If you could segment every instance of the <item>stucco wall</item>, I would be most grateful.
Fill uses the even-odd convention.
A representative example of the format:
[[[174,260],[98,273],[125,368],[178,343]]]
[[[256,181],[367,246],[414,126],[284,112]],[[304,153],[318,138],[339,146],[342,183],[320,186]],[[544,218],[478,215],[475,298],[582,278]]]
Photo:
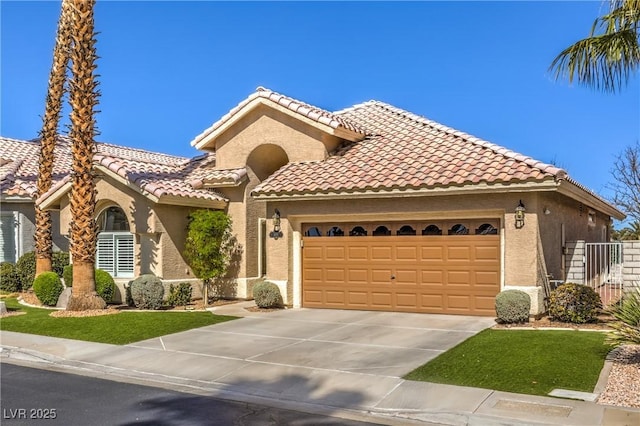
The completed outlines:
[[[3,213],[10,212],[17,212],[18,216],[18,225],[15,230],[18,238],[18,246],[16,251],[17,258],[26,253],[35,250],[35,242],[34,238],[35,232],[35,215],[34,204],[29,202],[3,202],[1,208]],[[69,247],[67,239],[59,232],[60,228],[60,212],[51,210],[53,251],[68,251]]]
[[[258,147],[265,144],[273,144],[282,147],[292,162],[316,160],[323,160],[338,145],[339,139],[326,135],[316,128],[307,125],[281,112],[260,105],[243,117],[231,128],[216,140],[216,168],[221,169],[245,167],[250,154]]]
[[[562,229],[564,228],[565,239],[564,245],[579,240],[591,243],[608,241],[608,229],[610,221],[610,217],[595,211],[595,223],[589,223],[589,212],[595,210],[577,201],[556,193],[540,193],[536,211],[539,219],[540,234],[548,273],[552,275],[552,279],[563,280],[567,277],[568,272],[565,268],[567,260],[566,249],[563,255]]]

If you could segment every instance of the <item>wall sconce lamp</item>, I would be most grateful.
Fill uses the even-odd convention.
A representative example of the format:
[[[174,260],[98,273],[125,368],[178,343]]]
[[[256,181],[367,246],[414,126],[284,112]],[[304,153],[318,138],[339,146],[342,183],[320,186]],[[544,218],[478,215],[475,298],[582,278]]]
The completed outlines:
[[[524,225],[525,211],[526,211],[525,207],[521,200],[520,200],[518,205],[515,209],[515,224],[516,228],[521,229]]]
[[[273,231],[270,232],[269,236],[272,238],[276,239],[280,238],[284,235],[283,234],[281,230],[281,224],[280,213],[278,209],[275,209],[274,215],[272,216],[273,224]]]

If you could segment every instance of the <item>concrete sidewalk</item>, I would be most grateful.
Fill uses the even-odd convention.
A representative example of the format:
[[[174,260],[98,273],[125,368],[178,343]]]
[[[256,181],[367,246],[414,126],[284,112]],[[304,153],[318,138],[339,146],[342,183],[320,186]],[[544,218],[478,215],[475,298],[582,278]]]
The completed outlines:
[[[451,425],[538,424],[561,425],[640,425],[640,410],[604,406],[589,402],[515,394],[489,390],[402,380],[401,376],[417,356],[428,354],[434,349],[404,348],[400,339],[390,353],[380,346],[336,341],[355,330],[369,330],[379,321],[392,322],[393,316],[374,316],[342,311],[331,312],[332,323],[315,319],[318,312],[327,317],[327,310],[305,313],[248,314],[238,305],[216,308],[216,313],[245,314],[248,318],[124,346],[110,345],[1,331],[2,361],[35,365],[109,379],[138,383],[224,398],[341,417],[390,424],[422,422]],[[330,345],[342,345],[345,353],[371,360],[369,365],[356,369]],[[375,356],[377,352],[408,361],[406,366],[383,365]],[[409,330],[409,337],[413,340],[429,335],[417,326],[404,329],[394,326],[400,333]],[[450,326],[469,328],[469,323],[454,322],[455,318],[436,317]],[[292,337],[304,330],[308,333],[310,325],[317,327],[317,337]],[[254,335],[239,335],[237,330],[256,330]],[[477,331],[487,327],[479,324]],[[422,346],[430,342],[421,339]],[[450,333],[464,333],[453,329]]]

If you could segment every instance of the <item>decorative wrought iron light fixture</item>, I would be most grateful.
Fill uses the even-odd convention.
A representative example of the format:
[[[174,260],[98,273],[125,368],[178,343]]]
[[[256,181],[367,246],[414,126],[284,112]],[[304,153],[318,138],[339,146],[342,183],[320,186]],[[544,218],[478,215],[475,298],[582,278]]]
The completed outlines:
[[[515,209],[515,224],[516,228],[520,229],[524,226],[525,212],[526,210],[522,200],[519,200],[519,204],[518,205]]]
[[[270,237],[276,239],[280,238],[284,235],[283,234],[281,230],[281,224],[280,213],[278,209],[275,209],[274,215],[272,216],[273,224],[273,231],[270,232]]]

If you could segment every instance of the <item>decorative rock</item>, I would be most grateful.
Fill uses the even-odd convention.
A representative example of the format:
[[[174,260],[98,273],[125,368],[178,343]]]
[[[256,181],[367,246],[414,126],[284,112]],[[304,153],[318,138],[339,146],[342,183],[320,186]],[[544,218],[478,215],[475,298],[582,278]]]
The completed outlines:
[[[60,295],[57,302],[56,307],[59,308],[66,309],[70,299],[72,291],[72,287],[66,287]]]
[[[6,305],[4,301],[0,301],[0,315],[6,314],[8,312],[6,308]]]

